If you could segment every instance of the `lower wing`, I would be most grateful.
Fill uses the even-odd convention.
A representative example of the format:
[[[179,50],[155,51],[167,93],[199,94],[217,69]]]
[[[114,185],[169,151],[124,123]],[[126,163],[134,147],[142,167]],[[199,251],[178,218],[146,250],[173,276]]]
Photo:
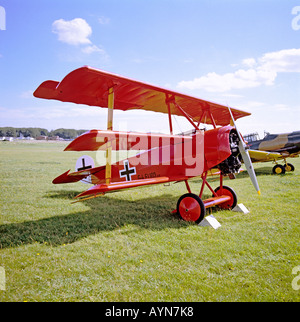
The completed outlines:
[[[280,159],[284,158],[283,157],[280,153],[263,151],[253,150],[248,150],[250,157],[252,162],[263,162],[274,161]]]
[[[126,189],[142,186],[156,184],[165,183],[170,181],[170,177],[157,177],[155,178],[144,179],[138,180],[133,180],[128,182],[124,181],[119,182],[115,182],[108,184],[99,184],[92,187],[76,196],[75,198],[81,198],[77,201],[83,201],[88,199],[97,197],[103,195],[108,192],[111,192]],[[172,180],[173,182],[173,177]]]

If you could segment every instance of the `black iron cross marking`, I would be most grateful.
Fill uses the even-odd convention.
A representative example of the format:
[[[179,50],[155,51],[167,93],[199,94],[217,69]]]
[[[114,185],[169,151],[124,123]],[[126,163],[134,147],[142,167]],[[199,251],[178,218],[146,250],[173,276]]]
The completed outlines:
[[[90,166],[86,166],[85,164],[85,160],[86,159],[82,158],[82,167],[77,169],[77,171],[85,170],[88,169],[92,168],[91,164]]]
[[[132,176],[136,174],[136,169],[135,167],[131,168],[129,168],[129,163],[127,159],[125,162],[124,160],[124,170],[119,171],[120,175],[120,178],[125,177],[127,182],[132,180],[131,177]]]

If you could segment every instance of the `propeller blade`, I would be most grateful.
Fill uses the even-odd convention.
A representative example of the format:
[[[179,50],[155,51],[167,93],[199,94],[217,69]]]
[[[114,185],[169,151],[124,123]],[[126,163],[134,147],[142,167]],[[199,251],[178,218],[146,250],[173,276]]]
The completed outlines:
[[[246,145],[240,133],[237,128],[234,118],[231,111],[230,107],[228,107],[233,123],[238,135],[239,139],[239,149],[244,163],[253,185],[259,195],[261,194],[260,190],[255,173],[250,156],[249,155]]]
[[[255,172],[252,164],[251,159],[247,150],[246,150],[242,141],[240,141],[239,144],[240,153],[241,153],[245,166],[252,182],[252,183],[256,190],[259,195],[261,194],[260,191]]]

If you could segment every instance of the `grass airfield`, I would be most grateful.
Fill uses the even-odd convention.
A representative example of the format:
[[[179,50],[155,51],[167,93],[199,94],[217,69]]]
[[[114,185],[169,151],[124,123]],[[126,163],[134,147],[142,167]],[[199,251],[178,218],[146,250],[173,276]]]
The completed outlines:
[[[5,273],[4,291],[0,289],[0,301],[143,301],[183,302],[214,301],[300,301],[300,290],[295,290],[295,278],[300,274],[300,225],[299,221],[300,203],[300,158],[288,159],[296,167],[295,172],[282,175],[272,175],[272,163],[255,164],[255,168],[262,193],[260,197],[255,192],[247,173],[241,173],[236,180],[225,180],[225,184],[233,188],[238,196],[238,203],[243,203],[251,212],[246,215],[229,211],[209,210],[222,225],[218,230],[178,220],[171,212],[176,206],[178,198],[186,192],[185,183],[179,183],[168,186],[159,185],[113,193],[80,203],[71,204],[72,198],[90,186],[82,183],[63,185],[52,185],[53,178],[69,169],[74,170],[76,159],[84,153],[62,152],[67,143],[57,142],[0,142],[0,267]],[[199,193],[202,180],[195,178],[189,182],[193,193]],[[210,183],[214,188],[218,186],[218,178],[211,178]],[[104,156],[89,154],[99,160]],[[291,272],[298,266],[299,270],[296,275]],[[210,192],[205,189],[205,197],[210,197]]]

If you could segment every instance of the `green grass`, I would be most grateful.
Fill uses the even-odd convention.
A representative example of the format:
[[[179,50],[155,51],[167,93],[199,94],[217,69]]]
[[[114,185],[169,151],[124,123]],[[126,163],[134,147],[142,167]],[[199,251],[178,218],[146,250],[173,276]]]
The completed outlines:
[[[114,193],[81,203],[71,204],[71,198],[90,186],[80,183],[65,185],[52,185],[52,179],[68,169],[74,169],[76,160],[81,154],[63,151],[64,143],[24,143],[0,142],[0,178],[1,182],[0,205],[0,266],[5,269],[6,291],[0,291],[0,301],[300,301],[300,292],[293,289],[291,284],[296,275],[292,275],[292,269],[300,264],[299,218],[300,202],[300,159],[289,159],[295,166],[295,172],[277,176],[271,174],[272,164],[268,163],[255,165],[262,195],[258,197],[247,174],[240,174],[236,180],[226,180],[225,184],[231,186],[238,193],[238,202],[243,204],[251,211],[247,215],[226,211],[211,210],[222,226],[217,230],[181,221],[171,214],[178,199],[186,190],[184,183],[153,186]],[[201,180],[195,179],[191,181],[191,189],[198,194]],[[218,181],[210,178],[212,186],[217,187]],[[205,189],[206,197],[211,195]]]

